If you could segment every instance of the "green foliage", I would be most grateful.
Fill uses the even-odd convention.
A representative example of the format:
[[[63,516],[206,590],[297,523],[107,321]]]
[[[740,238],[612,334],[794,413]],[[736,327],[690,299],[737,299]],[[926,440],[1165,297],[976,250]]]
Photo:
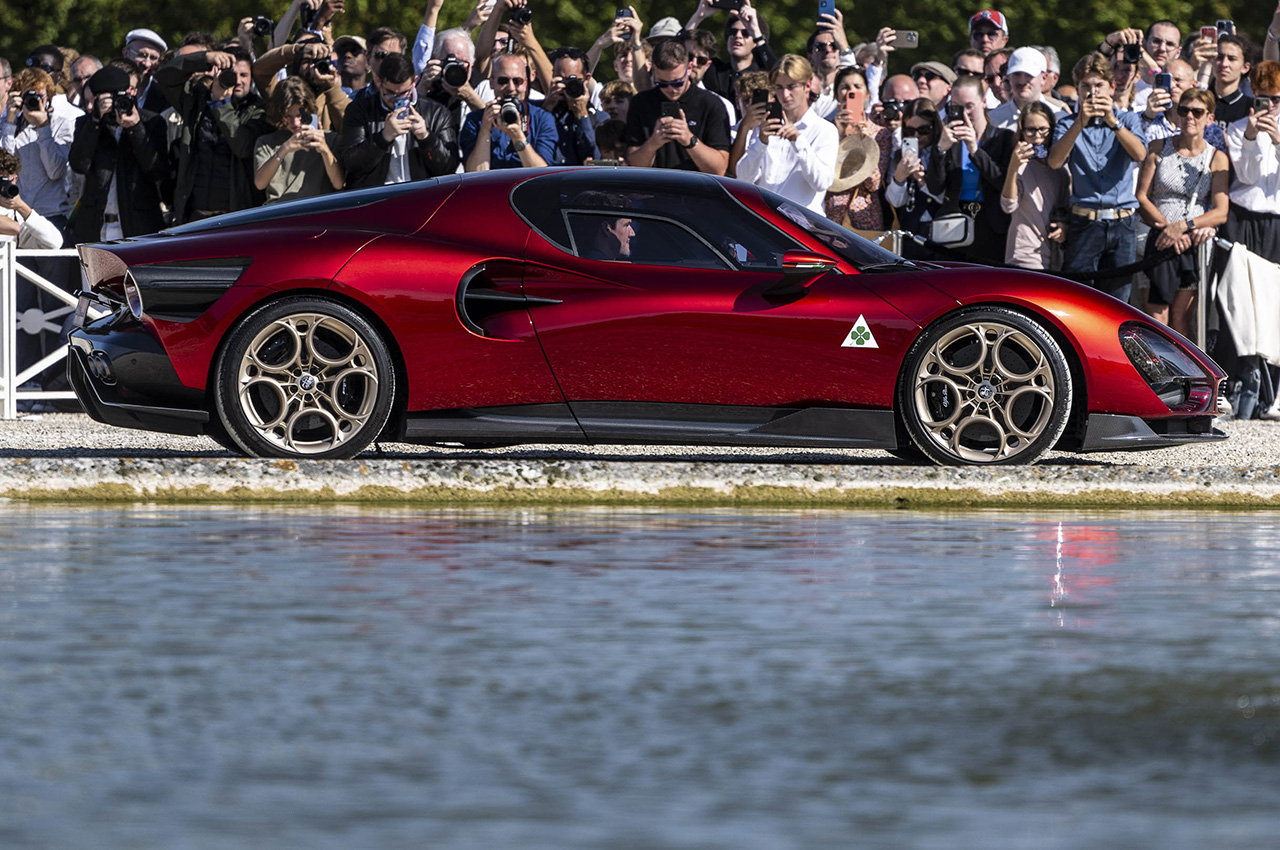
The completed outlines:
[[[264,13],[274,18],[282,14],[288,3],[278,1],[267,8],[254,0],[230,0],[217,6],[141,0],[0,0],[0,12],[7,25],[0,33],[0,55],[19,63],[32,45],[53,42],[106,58],[119,54],[127,30],[147,25],[175,44],[185,32],[204,29],[224,36],[232,33],[240,17]],[[1077,57],[1092,49],[1107,32],[1126,26],[1142,27],[1162,17],[1180,22],[1185,33],[1234,13],[1226,0],[1007,0],[994,4],[1010,18],[1013,45],[1037,43],[1057,46],[1067,73]],[[967,46],[967,17],[979,8],[944,0],[907,0],[894,4],[860,6],[845,0],[838,0],[851,42],[873,39],[881,25],[920,31],[920,50],[902,52],[891,59],[890,72],[906,71],[913,62],[931,58],[949,62],[954,52]],[[605,30],[617,6],[576,0],[533,0],[535,31],[545,47],[572,44],[586,48]],[[389,0],[348,0],[345,13],[336,21],[335,34],[365,34],[377,26],[391,25],[412,38],[421,21],[424,7]],[[774,33],[771,42],[778,53],[800,52],[816,18],[817,0],[757,0]],[[1234,17],[1240,30],[1260,42],[1274,10],[1267,0],[1235,4]],[[656,19],[671,14],[684,22],[696,7],[693,0],[678,5],[643,0],[634,4],[647,29]],[[472,7],[470,0],[445,0],[438,24],[441,29],[462,24]],[[720,35],[724,17],[718,16],[703,25]],[[607,59],[600,70],[607,76]]]

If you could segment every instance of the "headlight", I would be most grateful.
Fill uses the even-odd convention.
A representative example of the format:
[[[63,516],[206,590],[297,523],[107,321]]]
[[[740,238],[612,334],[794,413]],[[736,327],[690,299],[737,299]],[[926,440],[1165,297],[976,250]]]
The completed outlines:
[[[133,276],[132,272],[126,272],[123,287],[129,309],[136,319],[142,319],[143,309],[143,304],[139,288],[136,281]]]
[[[1214,396],[1214,378],[1187,352],[1176,343],[1151,327],[1136,323],[1129,323],[1121,326],[1119,337],[1123,349],[1134,367],[1160,399],[1174,413],[1199,413],[1207,411]]]

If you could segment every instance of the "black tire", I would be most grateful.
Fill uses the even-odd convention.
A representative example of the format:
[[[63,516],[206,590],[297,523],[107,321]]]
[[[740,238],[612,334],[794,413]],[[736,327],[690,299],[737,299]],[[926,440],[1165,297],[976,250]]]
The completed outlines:
[[[381,432],[391,413],[396,388],[393,362],[382,336],[359,314],[341,303],[311,296],[295,296],[273,302],[248,315],[232,330],[215,366],[215,411],[230,438],[250,456],[301,459],[349,459],[365,449]]]
[[[1009,465],[1031,463],[1055,445],[1066,427],[1072,405],[1073,388],[1071,370],[1061,346],[1041,324],[1024,314],[1000,306],[964,309],[941,320],[924,331],[907,353],[899,385],[898,409],[901,422],[914,445],[930,459],[942,465]]]

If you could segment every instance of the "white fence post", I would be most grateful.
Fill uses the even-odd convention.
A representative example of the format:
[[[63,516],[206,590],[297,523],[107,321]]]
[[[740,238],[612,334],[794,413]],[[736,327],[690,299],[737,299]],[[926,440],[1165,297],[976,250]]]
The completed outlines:
[[[0,420],[16,419],[18,401],[41,399],[75,399],[74,392],[18,391],[20,385],[67,356],[65,346],[32,364],[17,364],[17,341],[19,333],[59,332],[64,318],[75,309],[77,298],[22,264],[20,260],[30,257],[79,257],[75,248],[53,250],[35,249],[18,249],[14,240],[0,240],[0,260],[3,266],[0,281]],[[19,276],[65,304],[46,313],[33,306],[19,316],[17,310],[17,289]]]

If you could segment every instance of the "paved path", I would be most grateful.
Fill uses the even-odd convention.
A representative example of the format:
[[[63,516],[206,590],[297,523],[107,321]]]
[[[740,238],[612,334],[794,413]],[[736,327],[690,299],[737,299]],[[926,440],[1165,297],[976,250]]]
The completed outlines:
[[[927,506],[1089,505],[1094,506],[1252,506],[1280,508],[1280,423],[1228,422],[1222,426],[1233,438],[1221,443],[1139,453],[1084,455],[1051,454],[1036,466],[998,469],[917,467],[878,451],[530,446],[482,451],[388,444],[348,462],[301,462],[237,459],[206,438],[187,438],[102,426],[79,414],[49,414],[0,423],[0,498],[112,501],[382,501],[418,504],[462,503],[615,504],[651,503],[721,505]]]

